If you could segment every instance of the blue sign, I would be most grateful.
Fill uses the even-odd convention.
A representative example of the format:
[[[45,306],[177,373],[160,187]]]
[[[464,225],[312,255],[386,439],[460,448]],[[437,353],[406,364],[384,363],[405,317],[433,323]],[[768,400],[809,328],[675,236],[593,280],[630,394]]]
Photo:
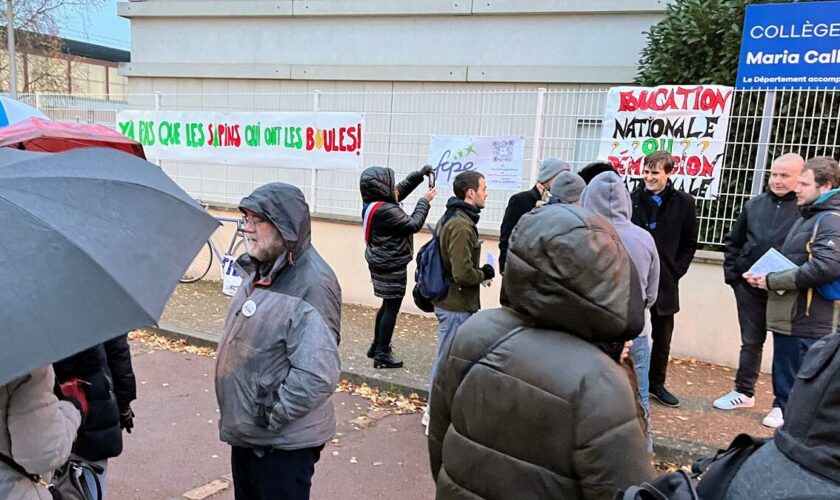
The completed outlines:
[[[840,1],[817,1],[793,3],[748,5],[746,9],[736,87],[742,89],[840,89]]]

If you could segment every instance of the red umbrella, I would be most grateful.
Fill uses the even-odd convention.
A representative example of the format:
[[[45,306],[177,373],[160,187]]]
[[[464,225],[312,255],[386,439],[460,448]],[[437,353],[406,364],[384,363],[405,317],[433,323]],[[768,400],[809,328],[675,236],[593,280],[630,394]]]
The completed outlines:
[[[0,128],[0,147],[4,146],[32,151],[49,152],[59,152],[78,148],[101,147],[116,149],[133,154],[145,160],[145,155],[141,144],[120,134],[114,130],[102,125],[81,123],[66,123],[53,121],[35,117],[30,118],[4,128]]]

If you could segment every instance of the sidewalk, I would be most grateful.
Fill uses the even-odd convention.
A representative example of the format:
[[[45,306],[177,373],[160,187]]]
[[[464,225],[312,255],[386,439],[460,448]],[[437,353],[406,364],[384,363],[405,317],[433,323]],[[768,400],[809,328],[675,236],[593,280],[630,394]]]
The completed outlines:
[[[751,409],[726,412],[713,409],[710,402],[733,388],[734,369],[688,360],[672,360],[668,374],[668,387],[681,401],[681,408],[672,409],[651,403],[657,457],[658,461],[688,464],[698,456],[712,454],[717,448],[724,447],[739,433],[744,432],[758,436],[772,436],[772,430],[761,425],[762,418],[771,409],[772,387],[769,375],[762,374],[757,385],[757,406]],[[405,368],[392,370],[375,370],[365,354],[371,342],[376,309],[359,305],[345,304],[343,308],[340,351],[342,362],[342,377],[355,382],[364,382],[379,388],[407,393],[415,392],[426,398],[428,391],[428,382],[432,361],[437,351],[437,321],[433,318],[402,313],[398,320],[393,341],[396,354],[405,361]],[[193,284],[179,285],[166,307],[160,323],[160,330],[167,334],[186,338],[192,343],[215,345],[221,333],[229,298],[221,293],[220,282],[201,281]]]

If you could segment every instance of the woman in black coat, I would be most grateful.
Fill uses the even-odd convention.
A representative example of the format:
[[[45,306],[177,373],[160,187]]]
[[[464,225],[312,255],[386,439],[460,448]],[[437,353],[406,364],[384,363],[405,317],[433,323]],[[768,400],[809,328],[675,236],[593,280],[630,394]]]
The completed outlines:
[[[434,169],[428,165],[410,174],[402,182],[395,186],[395,174],[391,168],[375,166],[362,171],[360,182],[360,190],[363,202],[362,220],[366,244],[365,257],[369,267],[375,296],[384,300],[376,316],[374,338],[367,355],[374,360],[374,368],[398,368],[403,366],[403,362],[394,358],[390,344],[401,303],[405,295],[407,280],[407,266],[413,257],[413,234],[421,230],[428,215],[431,200],[436,196],[436,189],[432,186],[418,202],[412,214],[408,215],[398,204],[399,200],[405,199],[423,180],[424,175],[434,174]]]
[[[89,408],[86,418],[78,431],[77,437],[72,450],[73,454],[102,467],[104,471],[98,476],[104,499],[107,460],[121,454],[123,448],[122,433],[123,428],[130,433],[133,426],[133,413],[129,404],[136,398],[136,383],[131,361],[130,349],[127,340],[127,333],[114,339],[77,353],[54,364],[57,384],[69,384],[76,378]],[[89,485],[93,478],[87,478]]]

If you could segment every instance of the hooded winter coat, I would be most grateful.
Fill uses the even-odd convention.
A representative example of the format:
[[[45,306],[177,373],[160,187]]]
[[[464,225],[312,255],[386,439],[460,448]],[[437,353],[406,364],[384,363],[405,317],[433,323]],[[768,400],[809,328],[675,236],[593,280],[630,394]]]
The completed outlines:
[[[335,274],[311,244],[309,209],[299,188],[283,183],[272,183],[259,188],[241,201],[240,208],[252,211],[273,224],[279,231],[286,244],[286,252],[273,262],[262,263],[246,254],[239,258],[237,264],[245,279],[231,302],[218,350],[216,369],[216,392],[220,410],[220,439],[233,446],[251,448],[301,449],[322,445],[336,433],[332,397],[341,371],[337,347],[339,340],[341,305],[341,292]]]
[[[634,392],[623,369],[592,342],[622,342],[636,337],[643,327],[643,299],[637,273],[615,230],[601,217],[584,208],[570,205],[559,205],[525,214],[512,233],[504,285],[512,307],[477,312],[461,326],[444,356],[432,388],[429,439],[430,462],[439,498],[536,499],[576,498],[611,498],[617,490],[649,479],[652,473],[646,439],[637,419]]]
[[[778,333],[810,338],[820,338],[835,332],[838,326],[837,309],[834,302],[824,298],[815,288],[840,278],[840,213],[840,190],[832,190],[820,197],[815,203],[801,208],[802,217],[793,224],[782,246],[781,253],[799,267],[791,270],[767,274],[767,286],[769,290],[785,290],[785,294],[768,293],[767,324],[768,330]],[[814,227],[819,216],[833,211],[836,215],[828,215],[821,218],[814,244],[810,247],[814,256],[810,262],[806,246],[811,239]]]
[[[785,425],[776,432],[775,439],[777,448],[786,456],[808,470],[840,485],[840,435],[837,431],[837,423],[840,418],[840,335],[832,334],[815,343],[808,352],[797,375],[785,411]]]
[[[400,200],[405,199],[424,179],[422,171],[411,172],[395,189],[394,171],[387,167],[371,167],[362,172],[360,179],[360,189],[364,206],[363,213],[367,211],[371,203],[384,202],[376,210],[368,224],[369,232],[365,254],[370,270],[380,273],[405,269],[413,256],[413,234],[421,230],[430,210],[430,204],[424,197],[418,201],[412,215],[406,214],[398,204],[394,196],[394,189],[398,191]]]
[[[656,315],[663,316],[676,314],[680,310],[678,282],[687,273],[697,248],[697,237],[698,227],[694,198],[687,193],[674,189],[670,179],[665,188],[660,194],[662,201],[655,227],[651,227],[651,222],[647,211],[651,203],[650,194],[642,183],[631,195],[633,210],[631,219],[634,224],[650,232],[655,242],[660,262],[660,272],[658,296],[652,310]]]
[[[89,411],[84,423],[79,429],[73,452],[81,457],[91,461],[96,461],[119,456],[123,449],[123,443],[120,416],[130,410],[130,404],[136,397],[136,384],[131,362],[130,350],[126,334],[116,338],[83,351],[54,364],[54,368],[59,384],[73,377],[81,378],[89,407]]]
[[[10,457],[31,474],[47,475],[66,462],[70,455],[73,442],[81,420],[80,412],[70,402],[58,400],[53,393],[54,383],[54,373],[51,366],[45,366],[0,387],[0,452]],[[0,462],[0,498],[20,500],[51,500],[52,496],[47,489]]]
[[[620,176],[613,172],[604,172],[593,178],[581,195],[581,202],[583,206],[608,219],[617,232],[638,273],[645,300],[645,309],[650,309],[657,300],[659,281],[659,259],[654,240],[649,233],[631,222],[632,206],[630,196]],[[642,335],[649,335],[651,326],[647,320]]]

